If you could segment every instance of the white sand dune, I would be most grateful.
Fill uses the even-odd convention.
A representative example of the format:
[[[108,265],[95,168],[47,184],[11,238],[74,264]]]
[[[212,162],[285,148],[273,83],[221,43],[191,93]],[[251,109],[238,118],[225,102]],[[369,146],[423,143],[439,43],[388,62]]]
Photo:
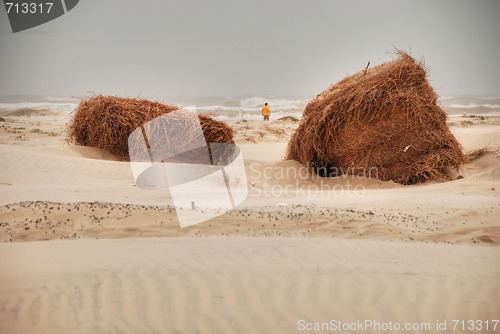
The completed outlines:
[[[452,128],[452,132],[457,138],[466,150],[473,150],[483,148],[500,148],[500,133],[498,130],[498,126],[482,126],[480,127],[458,127]]]
[[[2,155],[2,163],[0,167],[0,205],[28,200],[62,200],[67,202],[80,201],[108,201],[140,203],[147,202],[151,204],[163,204],[167,201],[165,192],[151,191],[144,191],[135,187],[130,164],[131,163],[99,159],[110,154],[97,149],[64,147],[56,149],[52,148],[19,147],[8,145],[0,145],[0,151]]]
[[[63,142],[64,122],[8,118],[0,132],[0,333],[301,333],[299,322],[310,323],[363,321],[429,323],[433,332],[461,333],[450,328],[452,320],[496,320],[500,312],[500,252],[496,246],[500,244],[500,159],[497,153],[489,153],[465,165],[460,173],[464,178],[448,182],[408,186],[366,178],[307,179],[299,176],[301,165],[293,161],[283,161],[287,137],[296,123],[250,122],[232,124],[246,163],[250,194],[240,208],[203,223],[181,229],[171,208],[172,200],[167,191],[147,191],[135,187],[129,162],[115,161],[108,153],[90,148],[65,146]],[[466,150],[500,147],[500,126],[492,124],[487,126],[454,127],[453,131]],[[324,184],[330,187],[363,186],[363,195],[329,192],[316,194],[311,190]],[[277,195],[262,193],[273,188],[288,188],[288,193]],[[446,321],[447,331],[436,331],[436,321]],[[283,170],[292,174],[279,176]]]
[[[109,210],[99,209],[99,226],[94,225],[93,209],[86,204],[78,205],[82,210],[46,215],[44,206],[0,208],[0,212],[9,224],[0,226],[0,241],[42,240],[58,238],[117,238],[145,236],[152,237],[192,235],[284,235],[288,236],[315,235],[393,240],[419,240],[460,243],[500,243],[500,228],[497,221],[500,216],[500,179],[498,172],[500,157],[494,153],[487,154],[465,165],[460,173],[465,177],[455,181],[404,187],[393,182],[386,182],[371,178],[344,176],[328,179],[307,177],[303,166],[295,161],[282,161],[287,141],[273,136],[273,131],[264,129],[261,123],[256,122],[250,125],[265,131],[260,144],[245,143],[238,131],[248,131],[241,125],[235,125],[246,165],[250,194],[240,207],[243,211],[230,212],[206,223],[179,230],[175,214],[137,208],[108,214]],[[40,125],[26,121],[10,128],[24,128],[28,140],[20,141],[6,132],[0,145],[2,160],[0,167],[0,205],[26,201],[49,201],[57,203],[106,202],[165,207],[173,203],[168,191],[148,191],[135,187],[129,162],[112,161],[107,153],[93,148],[64,146],[61,138],[39,134],[28,129]],[[456,135],[466,148],[481,140],[484,131],[489,137],[488,144],[500,146],[498,126],[475,126],[466,128],[454,128]],[[45,215],[49,221],[40,228],[35,222]],[[57,125],[49,124],[41,130],[52,131],[57,129]],[[255,220],[260,221],[263,216],[268,218],[261,224],[246,225]],[[294,217],[299,215],[306,215],[299,225]],[[362,193],[347,188],[361,187]],[[281,209],[276,204],[288,205]],[[278,129],[282,123],[273,123]],[[302,205],[304,211],[295,206]]]
[[[173,238],[169,239],[141,239],[64,241],[0,244],[0,332],[6,333],[297,333],[300,319],[310,323],[334,320],[345,322],[370,320],[398,323],[429,323],[435,333],[436,320],[444,321],[476,319],[496,319],[500,311],[498,280],[500,276],[500,253],[498,248],[352,240],[334,240],[323,238]]]

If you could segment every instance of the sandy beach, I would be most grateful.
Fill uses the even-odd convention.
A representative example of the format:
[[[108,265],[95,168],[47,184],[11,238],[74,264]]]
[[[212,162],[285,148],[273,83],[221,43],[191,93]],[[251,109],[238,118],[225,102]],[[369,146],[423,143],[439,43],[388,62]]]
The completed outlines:
[[[249,188],[249,196],[237,209],[197,225],[180,228],[170,194],[165,191],[146,191],[135,186],[130,163],[118,161],[109,153],[93,148],[69,146],[64,143],[67,118],[6,117],[0,124],[0,293],[0,332],[11,333],[272,333],[308,332],[299,324],[372,320],[381,322],[428,323],[436,330],[436,321],[447,321],[447,332],[453,333],[452,320],[494,320],[499,315],[500,243],[500,117],[449,117],[448,124],[466,152],[481,149],[487,150],[465,164],[452,181],[409,186],[362,177],[313,178],[301,176],[302,165],[294,161],[283,161],[288,140],[299,123],[291,121],[229,121],[244,158]]]
[[[494,319],[500,311],[498,301],[498,248],[449,245],[323,238],[293,238],[233,237],[183,238],[60,241],[1,244],[2,270],[0,277],[2,332],[11,333],[102,333],[292,333],[299,332],[299,322],[320,323],[332,321],[351,322],[371,320],[380,322],[430,324],[434,331],[437,321],[447,321],[449,330],[454,319]],[[376,332],[370,327],[365,332]]]

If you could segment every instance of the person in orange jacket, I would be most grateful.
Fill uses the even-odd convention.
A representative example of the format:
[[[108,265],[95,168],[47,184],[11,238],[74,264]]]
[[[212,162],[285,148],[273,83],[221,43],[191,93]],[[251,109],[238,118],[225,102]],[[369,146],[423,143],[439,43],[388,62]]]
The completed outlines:
[[[264,121],[267,120],[269,121],[270,113],[270,109],[267,102],[266,102],[262,109],[262,114],[264,117]]]

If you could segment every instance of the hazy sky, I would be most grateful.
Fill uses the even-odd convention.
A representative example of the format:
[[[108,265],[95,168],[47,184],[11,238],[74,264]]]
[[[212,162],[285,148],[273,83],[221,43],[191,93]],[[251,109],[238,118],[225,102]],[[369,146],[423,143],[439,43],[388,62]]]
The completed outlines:
[[[0,94],[84,95],[90,92],[128,96],[163,97],[185,95],[219,96],[252,95],[315,95],[344,77],[364,68],[369,59],[373,65],[389,60],[395,47],[408,51],[417,59],[425,58],[431,83],[440,95],[469,94],[500,95],[500,1],[438,1],[374,1],[305,1],[234,1],[181,1],[81,0],[75,8],[61,17],[39,27],[12,34],[4,7],[0,5]]]

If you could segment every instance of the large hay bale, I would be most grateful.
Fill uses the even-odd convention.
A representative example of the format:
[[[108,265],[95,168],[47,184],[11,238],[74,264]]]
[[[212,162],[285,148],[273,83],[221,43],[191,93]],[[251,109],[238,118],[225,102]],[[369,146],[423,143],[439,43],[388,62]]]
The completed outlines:
[[[140,99],[123,98],[110,96],[97,95],[82,100],[72,116],[67,128],[67,142],[73,144],[94,147],[109,151],[118,158],[124,160],[129,160],[128,145],[129,135],[136,129],[145,123],[167,113],[179,109],[178,107],[166,105],[156,102]],[[198,115],[204,136],[207,143],[227,143],[234,144],[232,128],[224,123],[205,115]]]
[[[342,80],[321,93],[306,106],[300,125],[290,140],[286,158],[296,160],[304,164],[313,172],[323,175],[337,172],[355,174],[365,172],[382,180],[391,180],[403,184],[413,184],[430,180],[444,180],[449,178],[447,172],[448,166],[459,168],[464,159],[461,146],[451,133],[446,124],[446,114],[437,104],[437,95],[426,79],[426,69],[406,53],[398,51],[399,58],[367,70],[363,70]]]

